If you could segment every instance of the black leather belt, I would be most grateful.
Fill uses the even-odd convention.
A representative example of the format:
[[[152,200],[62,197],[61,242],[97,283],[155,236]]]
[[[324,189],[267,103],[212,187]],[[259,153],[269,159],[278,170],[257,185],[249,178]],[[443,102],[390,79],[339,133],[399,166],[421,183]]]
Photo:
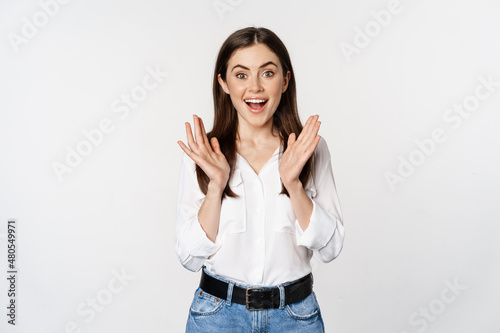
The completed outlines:
[[[252,311],[261,310],[268,308],[280,308],[280,292],[278,287],[267,289],[258,287],[245,289],[234,285],[232,295],[231,301],[240,304],[246,305],[247,309]],[[312,273],[311,273],[289,285],[284,286],[285,298],[285,305],[291,304],[299,301],[309,296],[312,291],[313,284]],[[228,283],[215,278],[207,274],[202,269],[202,274],[200,282],[200,288],[207,293],[222,299],[227,299]]]

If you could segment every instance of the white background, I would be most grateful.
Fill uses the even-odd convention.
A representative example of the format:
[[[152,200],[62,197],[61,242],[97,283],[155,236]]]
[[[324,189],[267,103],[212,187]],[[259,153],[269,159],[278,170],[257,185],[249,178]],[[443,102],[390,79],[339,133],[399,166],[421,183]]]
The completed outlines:
[[[192,296],[200,277],[179,264],[173,248],[179,166],[182,152],[176,140],[186,141],[184,123],[199,115],[211,130],[213,115],[211,85],[215,58],[222,42],[235,30],[250,25],[269,27],[282,39],[290,52],[297,79],[299,112],[303,123],[311,114],[320,114],[321,132],[329,146],[346,229],[344,251],[329,264],[314,262],[315,288],[328,332],[344,333],[464,332],[489,333],[500,332],[499,208],[500,185],[499,128],[500,87],[498,83],[466,118],[446,112],[456,104],[473,101],[481,77],[500,82],[500,3],[496,1],[450,1],[401,0],[385,27],[376,22],[374,13],[387,9],[391,1],[169,1],[69,1],[44,22],[39,1],[0,1],[0,157],[0,332],[38,333],[87,332],[183,332]],[[18,259],[16,326],[7,325],[7,219],[17,219]],[[95,130],[106,117],[114,126],[71,171],[58,178],[53,168],[54,163],[66,164],[68,150],[85,144],[84,130]],[[148,69],[158,68],[169,75],[124,117],[113,111],[112,105],[124,95],[139,90]],[[447,138],[425,156],[414,141],[426,141],[438,127]],[[401,160],[411,158],[419,164],[391,187],[386,178],[387,171],[397,175]],[[37,19],[40,28],[16,47],[12,35],[22,39],[24,26]],[[349,57],[342,52],[341,45],[361,46]],[[369,29],[368,45],[362,45],[360,33]],[[114,276],[124,272],[130,278],[121,284]],[[226,4],[226,11],[216,11],[216,4]],[[92,299],[97,299],[96,311],[91,306]]]

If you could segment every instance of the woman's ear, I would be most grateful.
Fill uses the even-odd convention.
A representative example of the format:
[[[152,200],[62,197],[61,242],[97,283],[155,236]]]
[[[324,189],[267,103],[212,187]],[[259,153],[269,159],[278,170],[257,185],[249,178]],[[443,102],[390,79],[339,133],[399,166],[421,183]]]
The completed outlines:
[[[291,74],[290,70],[289,72],[288,70],[286,76],[284,76],[282,92],[283,94],[286,91],[290,80]]]
[[[226,82],[221,78],[221,74],[218,74],[218,81],[225,93],[228,94],[230,93]]]

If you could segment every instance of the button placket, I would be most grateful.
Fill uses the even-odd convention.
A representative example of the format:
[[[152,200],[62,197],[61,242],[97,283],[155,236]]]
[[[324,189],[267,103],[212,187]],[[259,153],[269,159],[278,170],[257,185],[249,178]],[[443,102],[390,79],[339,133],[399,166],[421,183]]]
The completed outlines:
[[[257,184],[256,188],[259,194],[258,197],[258,208],[256,214],[256,221],[255,221],[258,226],[256,237],[257,237],[256,242],[258,250],[259,256],[259,262],[258,271],[259,277],[263,276],[265,257],[265,198],[264,187],[261,178],[257,176]]]
[[[263,276],[264,270],[264,265],[266,253],[265,240],[266,235],[265,234],[265,204],[264,197],[265,199],[265,191],[263,186],[262,181],[259,176],[259,208],[257,213],[257,217],[259,225],[259,228],[257,237],[258,237],[256,241],[260,252],[260,276]]]

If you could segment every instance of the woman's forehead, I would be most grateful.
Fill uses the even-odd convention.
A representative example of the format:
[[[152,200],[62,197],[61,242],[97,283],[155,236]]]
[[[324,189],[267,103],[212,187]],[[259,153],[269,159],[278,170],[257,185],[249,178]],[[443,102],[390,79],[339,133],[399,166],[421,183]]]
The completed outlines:
[[[238,49],[233,53],[228,62],[228,67],[230,71],[235,65],[239,65],[253,69],[259,69],[263,65],[267,63],[274,63],[278,67],[280,67],[280,62],[277,56],[269,47],[264,44],[259,43],[254,45]]]

